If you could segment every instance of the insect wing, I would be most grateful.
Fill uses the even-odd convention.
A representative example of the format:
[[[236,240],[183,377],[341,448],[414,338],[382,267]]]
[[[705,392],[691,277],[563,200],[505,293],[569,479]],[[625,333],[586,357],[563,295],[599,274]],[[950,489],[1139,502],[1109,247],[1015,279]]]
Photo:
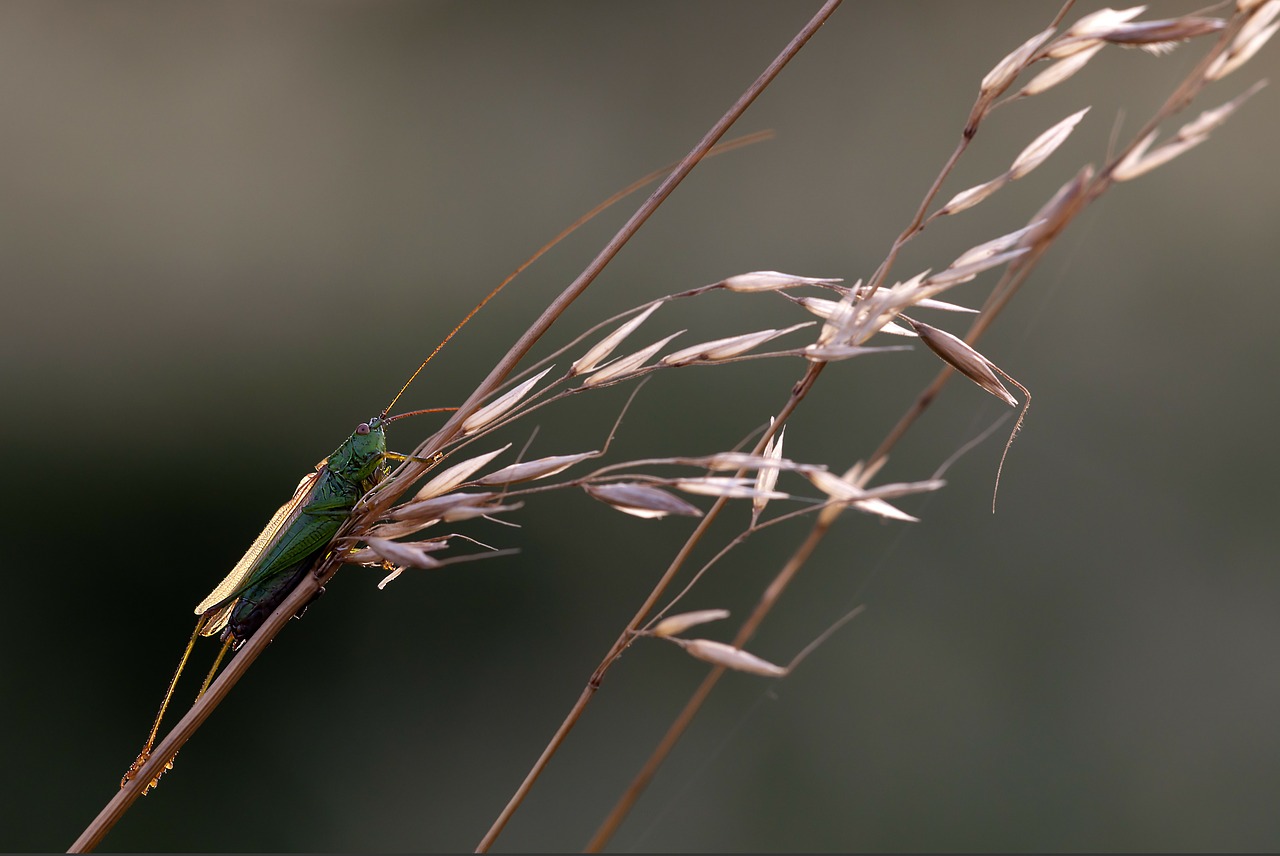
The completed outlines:
[[[325,469],[326,463],[322,462],[315,472],[309,474],[301,480],[292,498],[280,507],[243,556],[228,574],[194,610],[195,614],[202,615],[220,606],[224,606],[238,594],[256,569],[261,558],[296,519],[309,500],[312,492]],[[226,622],[221,620],[223,609],[206,624],[203,635],[210,635],[217,630],[211,628]]]

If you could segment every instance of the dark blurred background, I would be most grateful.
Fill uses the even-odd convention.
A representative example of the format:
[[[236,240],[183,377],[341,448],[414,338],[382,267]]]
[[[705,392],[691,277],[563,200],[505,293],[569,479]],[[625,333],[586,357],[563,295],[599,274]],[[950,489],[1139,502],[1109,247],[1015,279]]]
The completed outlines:
[[[65,849],[111,795],[142,739],[202,599],[305,471],[387,401],[417,362],[486,291],[551,235],[619,186],[685,153],[816,9],[815,3],[5,3],[0,9],[0,253],[3,259],[5,639],[0,669],[5,767],[0,846],[10,850]],[[982,348],[1033,391],[1035,404],[1005,467],[998,515],[989,506],[1002,433],[958,461],[943,493],[900,503],[923,520],[911,526],[847,515],[750,647],[782,663],[857,603],[868,609],[785,680],[728,678],[613,843],[618,849],[1159,850],[1280,849],[1280,579],[1276,572],[1276,225],[1280,212],[1280,118],[1275,87],[1264,90],[1205,145],[1110,195],[1071,227]],[[303,622],[291,624],[187,748],[158,791],[134,806],[104,850],[464,850],[478,842],[692,524],[628,519],[572,494],[530,505],[516,530],[481,525],[467,531],[521,556],[404,577],[380,593],[375,572],[345,570]],[[982,74],[1052,17],[1056,3],[848,3],[750,111],[736,130],[776,129],[777,139],[702,165],[552,334],[555,344],[625,306],[757,268],[854,279],[871,273],[951,149]],[[1110,49],[1060,89],[993,115],[945,195],[996,175],[1042,129],[1087,104],[1094,109],[1048,165],[972,211],[932,227],[896,268],[904,277],[1021,225],[1082,162],[1102,160],[1115,125],[1126,139],[1205,49],[1197,44],[1164,58]],[[574,849],[585,842],[705,670],[670,646],[650,643],[628,652],[499,844],[502,850]],[[775,412],[803,366],[783,361],[666,373],[645,389],[623,425],[615,456],[700,454],[731,447]],[[787,432],[788,456],[843,467],[868,454],[937,366],[920,348],[831,366]],[[577,233],[482,313],[430,367],[403,407],[456,404],[634,208],[633,200]],[[1003,406],[971,385],[956,383],[893,455],[884,479],[920,479],[998,417]],[[687,326],[684,343],[801,319],[771,296],[719,296],[659,311],[636,344]],[[686,605],[747,611],[808,524],[776,528],[717,569]],[[626,394],[615,389],[539,415],[505,438],[521,443],[540,425],[530,455],[597,449]],[[1188,118],[1280,70],[1275,46],[1209,91]],[[396,424],[391,444],[407,450],[431,430],[429,420]],[[976,306],[991,277],[953,293]],[[217,646],[207,642],[192,663],[200,674]]]

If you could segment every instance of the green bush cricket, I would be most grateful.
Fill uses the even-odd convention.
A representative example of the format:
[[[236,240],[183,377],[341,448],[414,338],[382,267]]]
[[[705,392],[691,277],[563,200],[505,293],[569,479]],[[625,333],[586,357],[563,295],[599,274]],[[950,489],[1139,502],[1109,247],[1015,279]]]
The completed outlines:
[[[331,550],[329,545],[360,499],[388,475],[388,460],[406,460],[406,456],[386,451],[385,425],[399,417],[454,409],[437,408],[386,417],[395,400],[380,415],[359,424],[350,436],[299,483],[291,499],[279,508],[234,568],[193,610],[199,616],[195,629],[181,657],[144,747],[122,779],[122,788],[149,758],[178,680],[198,637],[219,635],[223,645],[196,698],[206,691],[228,649],[235,649],[254,633],[310,569]],[[158,777],[143,790],[156,786]],[[172,759],[164,769],[172,768]]]

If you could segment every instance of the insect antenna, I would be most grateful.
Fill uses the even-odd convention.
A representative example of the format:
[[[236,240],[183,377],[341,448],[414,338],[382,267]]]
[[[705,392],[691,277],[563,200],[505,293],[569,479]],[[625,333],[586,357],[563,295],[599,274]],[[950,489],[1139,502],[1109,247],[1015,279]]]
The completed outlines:
[[[398,400],[435,355],[492,299],[496,296],[513,280],[543,255],[583,225],[616,203],[638,190],[666,176],[676,164],[672,163],[655,170],[621,189],[581,216],[539,249],[504,279],[477,304],[444,338],[412,374],[381,414],[381,419],[387,423],[387,415]],[[706,157],[711,157],[772,138],[775,134],[770,129],[742,136],[718,145],[709,150]],[[457,408],[434,408],[397,415],[394,419],[424,413],[449,411]]]

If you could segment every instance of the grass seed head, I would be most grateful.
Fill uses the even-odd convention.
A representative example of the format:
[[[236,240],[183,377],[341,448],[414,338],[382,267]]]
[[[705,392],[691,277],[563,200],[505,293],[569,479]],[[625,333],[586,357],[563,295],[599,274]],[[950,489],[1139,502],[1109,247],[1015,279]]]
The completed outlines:
[[[618,345],[647,319],[662,304],[658,302],[653,304],[615,330],[590,349],[578,360],[573,363],[570,370],[570,376],[588,373],[593,370],[616,349]]]
[[[657,637],[666,637],[675,636],[695,626],[719,620],[727,619],[730,615],[729,610],[719,609],[705,609],[668,616],[657,623],[650,632]]]
[[[615,483],[584,485],[584,489],[590,496],[622,512],[644,519],[660,519],[672,514],[696,517],[702,517],[702,512],[696,506],[659,488],[644,484],[619,482]]]

